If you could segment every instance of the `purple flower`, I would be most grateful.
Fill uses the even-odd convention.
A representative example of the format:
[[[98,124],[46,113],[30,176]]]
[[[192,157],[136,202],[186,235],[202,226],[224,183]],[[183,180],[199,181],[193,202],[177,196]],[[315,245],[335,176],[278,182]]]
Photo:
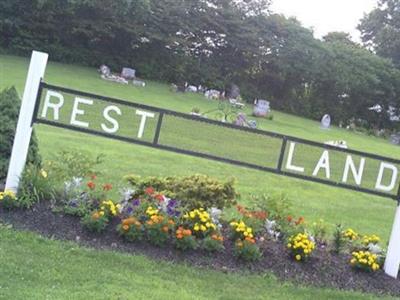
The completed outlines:
[[[140,199],[136,199],[132,201],[132,205],[135,206],[139,206],[140,204]]]

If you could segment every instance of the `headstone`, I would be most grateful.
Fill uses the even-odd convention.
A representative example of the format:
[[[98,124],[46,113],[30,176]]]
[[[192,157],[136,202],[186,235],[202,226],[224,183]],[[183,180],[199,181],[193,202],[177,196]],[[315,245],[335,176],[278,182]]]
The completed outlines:
[[[266,100],[260,99],[256,99],[254,103],[253,111],[253,115],[257,117],[266,117],[270,111],[270,102]]]
[[[326,114],[322,117],[321,122],[321,128],[324,129],[329,129],[331,124],[331,119],[330,115]]]
[[[192,85],[188,85],[185,90],[187,92],[191,92],[195,93],[199,90],[198,89],[197,87]]]
[[[234,124],[238,126],[247,126],[247,124],[246,115],[243,113],[239,113],[237,116],[236,120],[235,120]]]
[[[99,68],[100,73],[104,76],[109,76],[111,75],[111,71],[109,67],[108,66],[103,64],[103,66],[102,64]]]
[[[204,94],[206,98],[212,100],[210,99],[216,100],[220,98],[221,93],[217,90],[209,89],[211,90],[207,90]]]
[[[135,72],[136,74],[136,70],[129,68],[124,67],[122,70],[121,75],[124,78],[128,80],[133,79],[136,77]]]
[[[400,145],[400,132],[399,132],[395,134],[392,134],[390,137],[390,142],[395,145]]]
[[[134,79],[132,82],[132,84],[136,86],[145,87],[146,85],[147,84],[143,81],[139,79]]]
[[[232,84],[227,92],[227,98],[230,99],[237,99],[240,95],[240,89],[236,84]]]

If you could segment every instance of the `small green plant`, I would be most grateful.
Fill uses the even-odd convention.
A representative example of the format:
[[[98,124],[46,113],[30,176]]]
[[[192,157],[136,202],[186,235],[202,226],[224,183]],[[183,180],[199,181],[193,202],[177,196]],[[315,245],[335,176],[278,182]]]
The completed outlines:
[[[343,250],[346,244],[346,238],[343,233],[343,228],[341,224],[337,224],[334,232],[333,235],[332,247],[333,247],[332,251],[337,254],[341,253]]]
[[[82,152],[70,150],[63,150],[55,155],[53,159],[50,161],[48,163],[51,168],[54,177],[58,180],[62,182],[71,180],[74,178],[83,178],[88,176],[92,174],[96,174],[96,167],[103,162],[104,155],[102,154],[92,158],[92,155]]]
[[[175,244],[176,248],[184,251],[186,250],[190,250],[198,248],[198,244],[195,236],[192,235],[192,231],[190,229],[186,229],[181,226],[177,228],[175,236]]]
[[[52,200],[57,196],[57,192],[53,178],[49,175],[47,171],[38,166],[33,164],[29,164],[25,169],[21,178],[19,187],[17,195],[17,206],[23,208],[29,208],[36,203],[40,201],[47,200]]]
[[[225,248],[223,244],[224,239],[222,236],[222,235],[216,233],[209,236],[205,237],[202,242],[202,248],[207,251],[210,252],[220,252],[224,250]]]
[[[260,259],[262,255],[260,249],[257,244],[256,244],[254,239],[247,238],[244,240],[239,239],[235,242],[234,249],[234,255],[238,258],[245,260],[243,261],[251,262],[256,261]]]
[[[108,224],[109,220],[106,214],[102,211],[94,211],[93,213],[87,214],[82,218],[82,222],[83,226],[87,228],[90,231],[99,233],[103,231],[104,231]]]
[[[315,240],[321,243],[326,243],[327,240],[328,226],[324,220],[322,219],[320,219],[312,224],[311,229],[312,235],[314,236]]]

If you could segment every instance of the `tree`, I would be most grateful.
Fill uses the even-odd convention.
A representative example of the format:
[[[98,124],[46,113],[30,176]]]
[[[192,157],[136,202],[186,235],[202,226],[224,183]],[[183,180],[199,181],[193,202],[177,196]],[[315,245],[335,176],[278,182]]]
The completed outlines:
[[[400,2],[397,0],[379,0],[378,7],[363,18],[358,28],[361,32],[362,41],[363,41],[365,45],[375,50],[377,54],[392,60],[397,67],[400,67]]]

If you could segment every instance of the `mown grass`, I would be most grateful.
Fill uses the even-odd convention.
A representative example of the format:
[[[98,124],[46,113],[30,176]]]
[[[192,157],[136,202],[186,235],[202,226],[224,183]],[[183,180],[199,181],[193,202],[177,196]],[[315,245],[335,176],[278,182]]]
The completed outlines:
[[[299,286],[280,282],[273,275],[229,274],[223,274],[219,272],[190,267],[183,264],[174,264],[162,261],[154,261],[142,256],[123,254],[110,251],[99,251],[91,249],[82,248],[71,242],[62,242],[49,240],[32,233],[21,232],[5,228],[0,226],[0,299],[146,299],[285,299],[374,299],[378,297],[365,294]],[[380,295],[379,299],[392,299]]]

